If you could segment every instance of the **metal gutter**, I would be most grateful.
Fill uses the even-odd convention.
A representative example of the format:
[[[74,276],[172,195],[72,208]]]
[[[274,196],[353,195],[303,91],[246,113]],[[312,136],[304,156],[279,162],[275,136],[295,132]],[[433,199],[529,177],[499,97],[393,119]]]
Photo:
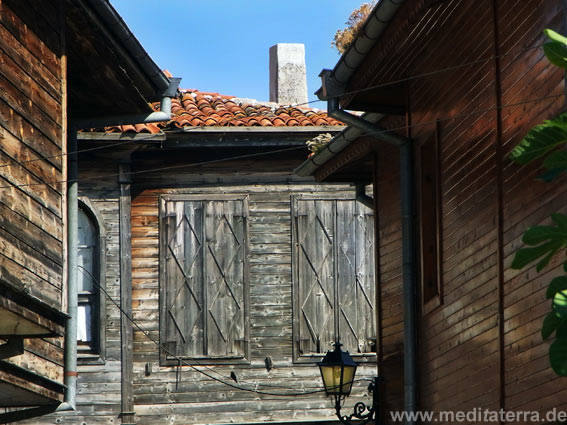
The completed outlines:
[[[331,141],[322,148],[313,156],[307,160],[294,170],[294,173],[300,176],[305,177],[313,175],[318,168],[334,157],[358,138],[366,134],[364,130],[352,126],[348,126],[341,132],[332,138]],[[364,120],[368,125],[379,122],[385,115],[374,113],[366,113],[357,118]]]
[[[162,99],[160,105],[160,111],[156,111],[148,114],[127,114],[120,116],[115,116],[97,117],[90,119],[81,119],[73,122],[77,129],[87,129],[130,124],[151,123],[169,121],[171,118],[171,109],[172,103],[171,98],[176,96],[178,88],[181,78],[170,78],[168,86],[162,94]]]
[[[334,78],[338,84],[345,86],[371,50],[390,23],[393,17],[401,6],[405,3],[405,0],[380,0],[367,19],[358,36],[345,53],[340,58],[331,73],[332,78]],[[318,96],[323,87],[317,91]]]
[[[169,80],[148,54],[113,7],[108,0],[85,0],[97,14],[115,37],[124,47],[152,82],[156,88],[156,92],[160,93],[168,88],[169,84]]]

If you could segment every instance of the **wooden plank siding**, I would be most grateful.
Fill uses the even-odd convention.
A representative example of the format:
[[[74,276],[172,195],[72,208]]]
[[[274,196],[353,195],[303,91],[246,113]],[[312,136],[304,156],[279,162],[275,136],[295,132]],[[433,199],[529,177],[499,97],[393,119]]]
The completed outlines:
[[[45,303],[59,311],[63,310],[63,278],[64,260],[63,256],[64,192],[65,169],[62,160],[65,151],[64,128],[66,124],[64,112],[64,64],[62,60],[63,30],[60,14],[61,2],[43,2],[30,7],[29,2],[1,0],[0,5],[0,279],[3,285],[8,285]],[[25,339],[23,354],[3,360],[57,382],[63,383],[63,361],[62,338],[45,339]],[[62,401],[62,393],[55,400]]]
[[[159,240],[158,203],[161,195],[181,197],[184,192],[194,198],[213,199],[221,194],[230,198],[246,196],[248,206],[250,334],[249,364],[230,364],[200,367],[204,371],[229,382],[231,371],[235,371],[240,386],[252,387],[257,383],[259,389],[277,391],[278,386],[289,392],[293,388],[318,388],[320,379],[318,368],[312,363],[303,364],[293,363],[292,294],[291,195],[353,196],[352,189],[344,186],[318,186],[312,183],[254,185],[237,183],[239,178],[221,177],[222,181],[213,187],[202,187],[186,182],[188,189],[163,189],[143,190],[132,200],[133,300],[135,317],[154,339],[159,339],[158,319],[159,293]],[[160,366],[157,347],[136,329],[134,339],[134,361],[135,377],[134,388],[137,424],[153,424],[156,413],[168,419],[193,423],[242,422],[305,420],[330,420],[333,416],[328,399],[320,394],[305,397],[281,398],[236,390],[214,381],[186,366],[180,368]],[[376,364],[359,367],[361,375],[375,373]],[[274,368],[267,372],[265,362],[266,357],[271,358]],[[150,361],[152,373],[146,377],[145,363]],[[193,364],[210,364],[206,360],[189,362]],[[358,395],[351,403],[362,395],[359,384]]]
[[[319,185],[310,180],[296,181],[289,173],[293,166],[269,175],[270,183],[262,184],[263,177],[245,163],[242,167],[247,172],[233,173],[231,169],[220,175],[218,168],[206,173],[194,172],[133,175],[131,208],[132,304],[134,327],[133,365],[134,423],[141,424],[174,423],[248,423],[264,421],[333,421],[335,417],[331,401],[321,392],[305,396],[280,397],[239,390],[220,383],[188,366],[178,367],[178,362],[160,361],[160,351],[155,342],[160,342],[160,319],[160,298],[160,199],[170,200],[172,209],[179,203],[187,212],[191,205],[206,204],[205,200],[247,200],[248,263],[249,281],[248,308],[249,346],[245,361],[209,361],[205,358],[191,359],[188,355],[186,361],[205,373],[238,386],[268,391],[295,393],[299,390],[322,390],[321,374],[314,362],[294,363],[293,350],[292,271],[292,197],[297,196],[333,198],[353,198],[354,187],[346,185]],[[106,349],[104,363],[79,365],[77,411],[69,414],[53,414],[45,417],[63,423],[115,424],[121,410],[121,370],[120,313],[112,302],[106,301]],[[80,162],[80,196],[87,198],[103,219],[106,233],[106,291],[118,303],[120,298],[119,211],[120,188],[117,175],[119,161],[92,159],[84,154]],[[355,402],[368,399],[365,382],[357,382],[345,409],[352,409]],[[376,357],[370,355],[357,372],[362,377],[376,375]],[[255,165],[256,170],[270,169],[270,165],[258,161]],[[132,161],[132,166],[135,171],[148,163]],[[265,366],[269,356],[273,367],[269,372]],[[175,181],[175,189],[162,184]],[[231,380],[231,372],[235,373],[238,383]]]
[[[549,304],[545,297],[547,284],[553,276],[562,272],[556,263],[548,267],[544,273],[537,273],[534,266],[520,271],[506,270],[504,274],[504,362],[505,408],[513,410],[532,410],[547,411],[555,407],[559,410],[567,410],[567,398],[559,392],[560,379],[555,376],[548,363],[547,353],[549,342],[542,342],[540,331],[543,318],[548,312]],[[529,128],[565,110],[565,76],[544,58],[541,48],[527,50],[518,55],[504,56],[501,61],[502,101],[503,105],[543,98],[547,99],[503,109],[502,114],[502,145],[505,155],[518,143]],[[529,226],[546,223],[552,211],[567,213],[566,199],[566,181],[564,176],[551,183],[544,183],[535,179],[538,172],[535,166],[519,167],[506,161],[503,170],[503,256],[505,264],[510,264],[515,251],[520,245],[522,231]],[[497,7],[502,52],[541,45],[546,41],[541,28],[552,28],[564,34],[565,30],[563,2],[533,1],[512,15],[507,8],[510,2],[503,2]]]
[[[554,375],[547,360],[548,341],[542,341],[540,333],[543,317],[549,312],[549,303],[545,298],[546,283],[561,270],[556,262],[539,275],[533,267],[519,271],[509,269],[514,254],[521,245],[521,236],[526,227],[547,222],[551,212],[567,212],[565,176],[549,184],[534,180],[539,171],[536,166],[521,167],[508,160],[508,154],[531,127],[565,110],[565,74],[548,63],[542,52],[544,27],[564,32],[564,2],[535,0],[525,2],[482,0],[451,0],[438,2],[407,2],[352,79],[350,90],[408,78],[406,90],[399,94],[407,97],[406,132],[418,148],[438,132],[440,187],[439,272],[442,295],[436,308],[421,308],[419,319],[419,408],[428,411],[466,411],[473,408],[547,412],[554,408],[567,409],[563,379]],[[375,184],[379,207],[377,211],[380,282],[380,343],[389,409],[403,410],[403,320],[401,300],[401,228],[399,202],[398,148],[378,144]],[[403,133],[399,118],[387,117],[381,124]],[[355,143],[367,143],[362,138]]]

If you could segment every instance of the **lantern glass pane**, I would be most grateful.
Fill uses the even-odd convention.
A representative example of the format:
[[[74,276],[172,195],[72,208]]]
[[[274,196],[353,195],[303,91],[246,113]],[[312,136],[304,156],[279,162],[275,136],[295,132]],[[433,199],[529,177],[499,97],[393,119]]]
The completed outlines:
[[[341,384],[341,366],[320,366],[322,376],[324,383],[325,388],[328,395],[335,394],[340,394]]]
[[[343,378],[342,383],[341,393],[345,395],[351,394],[350,393],[354,379],[356,368],[356,366],[344,366]]]

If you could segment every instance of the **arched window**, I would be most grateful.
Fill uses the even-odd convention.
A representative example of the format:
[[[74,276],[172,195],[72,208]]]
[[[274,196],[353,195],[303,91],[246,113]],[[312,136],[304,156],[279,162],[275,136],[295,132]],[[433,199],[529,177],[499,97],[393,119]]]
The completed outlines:
[[[97,355],[102,354],[101,345],[102,340],[101,335],[104,330],[101,321],[102,313],[102,293],[100,288],[103,283],[101,277],[101,270],[102,256],[100,227],[94,213],[85,204],[80,203],[78,211],[78,309],[77,338],[79,355]]]

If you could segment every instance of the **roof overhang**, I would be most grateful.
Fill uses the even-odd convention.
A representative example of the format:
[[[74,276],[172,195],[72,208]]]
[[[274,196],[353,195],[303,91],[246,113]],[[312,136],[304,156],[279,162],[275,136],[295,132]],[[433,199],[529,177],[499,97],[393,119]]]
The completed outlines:
[[[363,182],[372,181],[373,157],[368,154],[375,150],[376,143],[372,137],[364,137],[364,130],[349,126],[339,133],[313,156],[301,164],[294,172],[302,177],[313,176],[319,181],[350,182],[356,181]],[[372,123],[377,123],[383,118],[383,114],[365,113],[360,118]]]
[[[5,361],[0,361],[0,407],[16,407],[39,406],[56,406],[63,401],[65,386],[57,382],[53,381],[15,365],[9,363]]]
[[[97,146],[116,145],[115,153],[121,150],[125,152],[135,146],[139,149],[144,148],[158,148],[162,150],[189,149],[194,148],[238,148],[304,146],[307,141],[323,133],[337,134],[345,127],[333,126],[279,127],[233,127],[188,127],[177,130],[169,130],[155,134],[126,132],[126,133],[82,132],[77,136],[86,151]]]
[[[377,123],[386,115],[397,115],[404,114],[406,110],[406,82],[403,78],[391,79],[386,83],[380,82],[381,72],[376,66],[389,57],[397,40],[405,34],[415,15],[414,11],[405,0],[379,0],[356,38],[332,70],[323,70],[320,75],[322,79],[322,87],[315,93],[323,100],[339,97],[341,108],[366,112],[360,117],[371,123]],[[365,179],[371,180],[373,171],[369,168],[370,160],[369,151],[378,151],[371,137],[364,137],[364,130],[350,126],[333,138],[329,144],[295,170],[299,176],[314,175],[318,181],[355,181]],[[435,0],[419,0],[416,10],[421,10]],[[387,42],[381,43],[384,38]]]
[[[65,324],[68,316],[47,304],[25,293],[15,290],[10,285],[4,284],[0,281],[0,315],[3,319],[0,323],[0,338],[19,337],[48,337],[63,336]]]
[[[368,57],[373,52],[378,41],[388,29],[394,17],[404,4],[406,0],[380,0],[367,18],[357,37],[343,54],[327,78],[332,81],[337,93],[331,94],[334,96],[338,95],[341,99],[342,108],[359,111],[387,113],[399,113],[405,109],[405,100],[401,95],[405,87],[403,81],[393,82],[385,86],[376,87],[381,90],[372,90],[368,86],[363,89],[357,85],[353,85],[351,81],[359,69],[363,67]],[[328,96],[325,92],[325,85],[330,85],[328,80],[316,93],[320,98],[325,100]]]
[[[149,56],[108,1],[104,0],[67,0],[65,24],[66,28],[66,50],[68,65],[68,110],[71,119],[82,119],[103,116],[153,112],[147,103],[160,100],[169,85],[169,80]]]

